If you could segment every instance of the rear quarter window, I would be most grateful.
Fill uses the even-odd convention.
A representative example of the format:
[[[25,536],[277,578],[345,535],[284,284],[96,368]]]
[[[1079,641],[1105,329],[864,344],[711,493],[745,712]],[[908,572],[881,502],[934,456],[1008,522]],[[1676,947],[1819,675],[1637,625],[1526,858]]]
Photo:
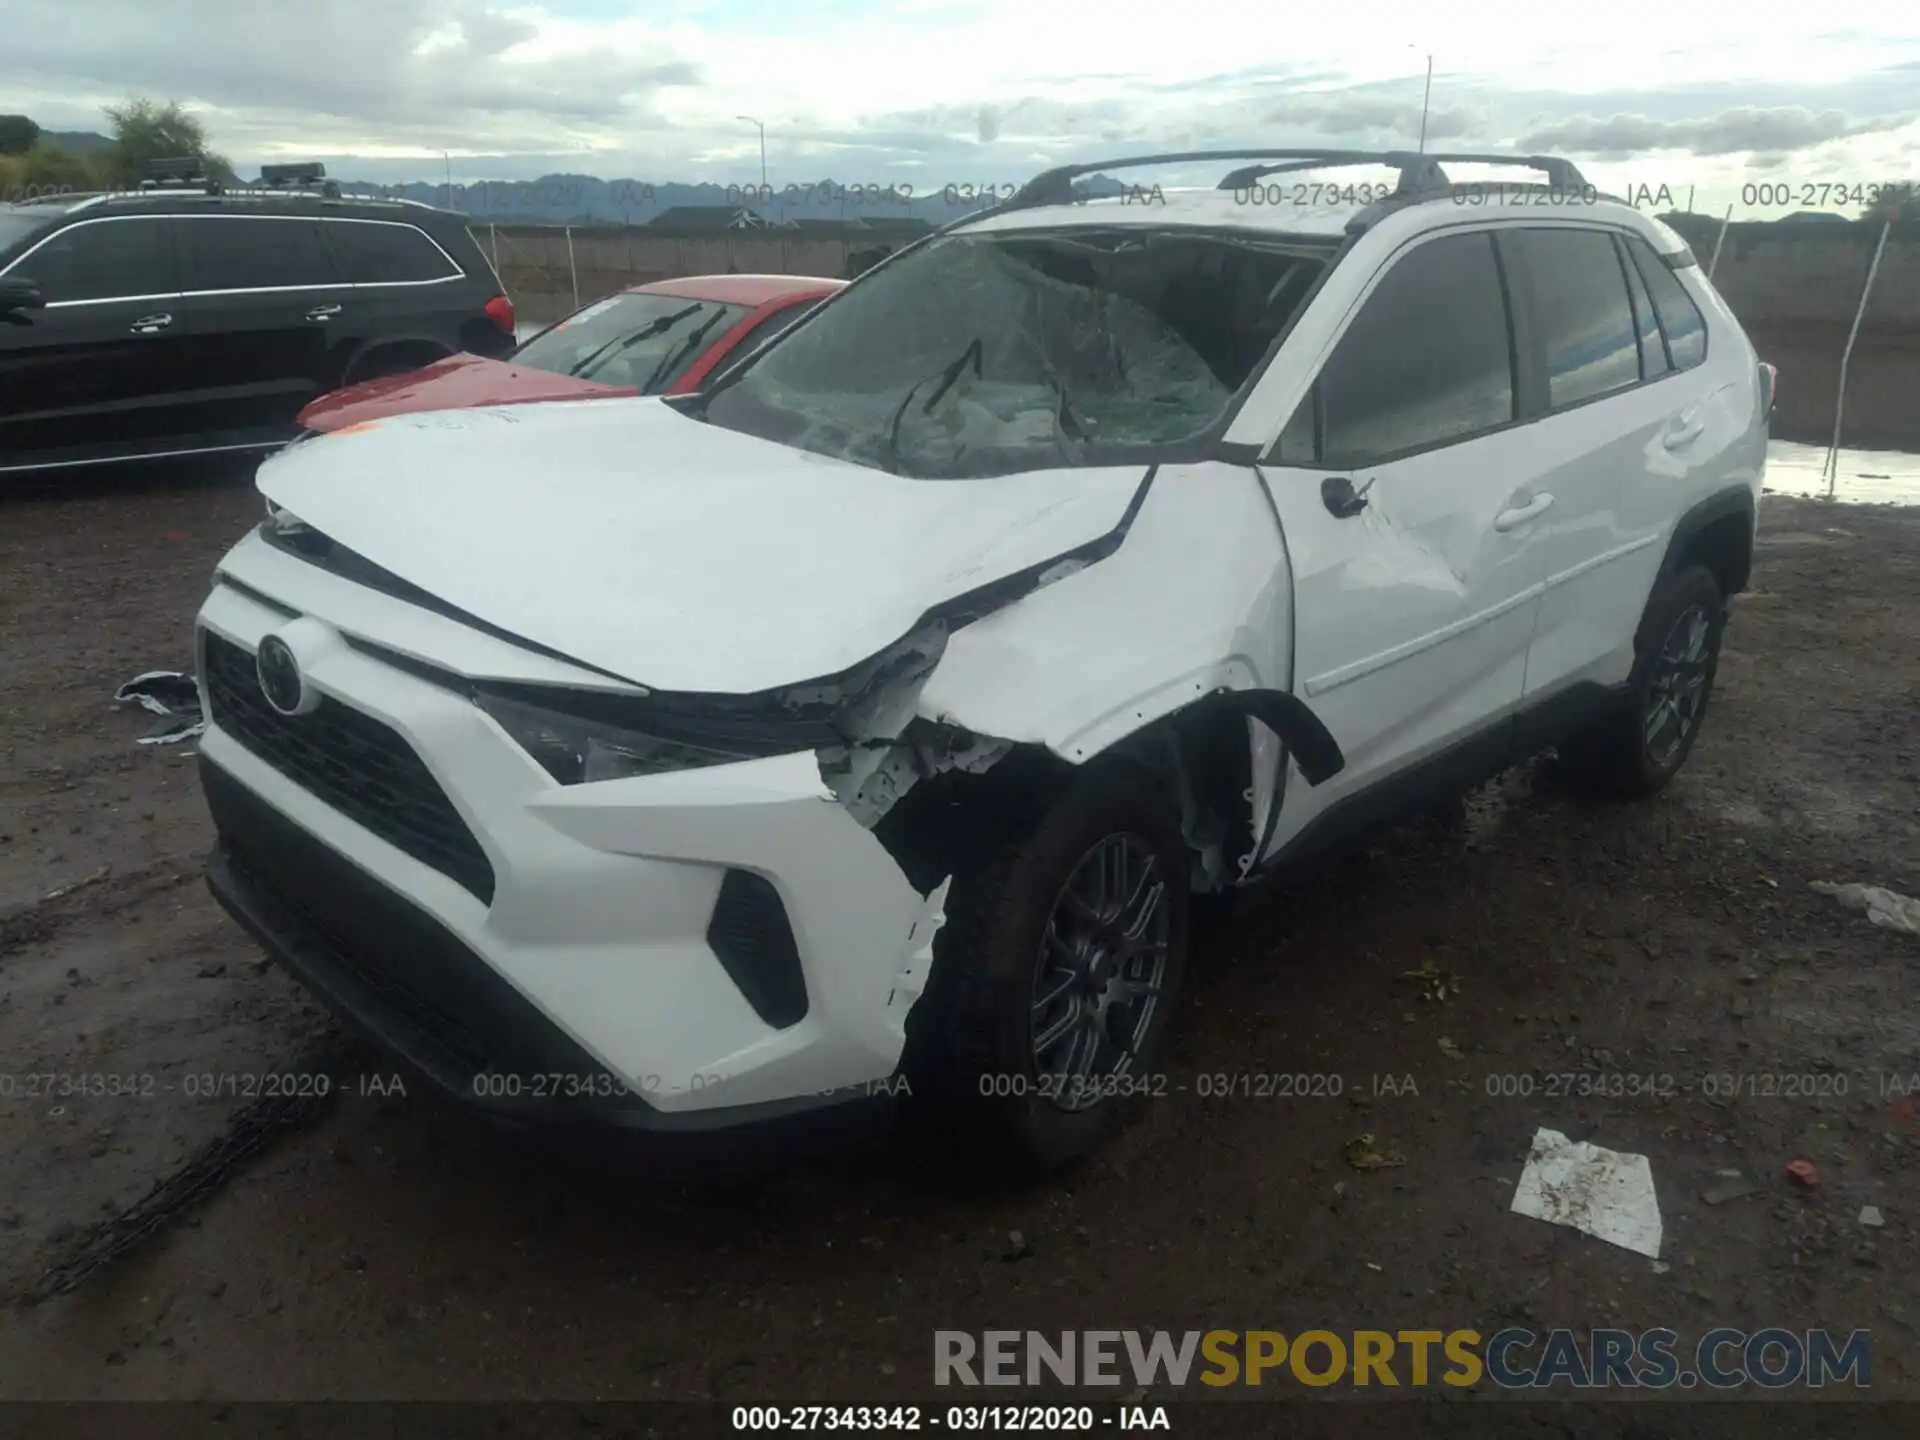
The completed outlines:
[[[1673,367],[1677,369],[1687,369],[1702,363],[1706,354],[1707,338],[1705,321],[1698,307],[1674,273],[1643,239],[1632,237],[1626,242],[1650,295]]]
[[[339,219],[326,222],[328,238],[341,269],[350,284],[418,283],[456,277],[462,273],[426,234],[410,224]]]

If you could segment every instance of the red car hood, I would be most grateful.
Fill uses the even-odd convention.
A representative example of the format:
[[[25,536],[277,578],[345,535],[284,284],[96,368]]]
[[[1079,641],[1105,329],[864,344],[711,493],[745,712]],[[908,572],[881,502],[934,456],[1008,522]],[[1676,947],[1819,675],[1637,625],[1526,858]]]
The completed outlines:
[[[637,389],[609,385],[464,353],[442,359],[420,370],[365,381],[336,390],[311,402],[298,416],[298,423],[309,430],[331,432],[353,424],[411,412],[473,408],[518,403],[638,395]]]

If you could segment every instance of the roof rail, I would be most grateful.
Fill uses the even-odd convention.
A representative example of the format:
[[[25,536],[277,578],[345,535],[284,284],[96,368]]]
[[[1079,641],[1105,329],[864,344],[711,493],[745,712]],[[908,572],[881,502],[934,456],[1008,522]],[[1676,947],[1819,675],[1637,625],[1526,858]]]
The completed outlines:
[[[1572,162],[1559,157],[1486,154],[1289,148],[1283,149],[1207,150],[1141,155],[1056,167],[1034,177],[1009,200],[966,218],[976,220],[990,214],[1074,201],[1073,181],[1122,168],[1216,160],[1260,161],[1231,170],[1216,187],[1225,191],[1245,188],[1267,174],[1335,167],[1386,166],[1400,171],[1395,193],[1410,197],[1448,192],[1452,184],[1441,167],[1443,163],[1505,165],[1537,170],[1547,175],[1547,188],[1584,191],[1592,188]]]

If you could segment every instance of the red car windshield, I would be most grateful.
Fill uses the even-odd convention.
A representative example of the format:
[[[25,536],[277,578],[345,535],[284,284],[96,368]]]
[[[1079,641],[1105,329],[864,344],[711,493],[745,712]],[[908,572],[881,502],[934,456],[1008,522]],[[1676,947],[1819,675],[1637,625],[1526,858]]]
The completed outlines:
[[[750,311],[745,307],[664,295],[623,293],[590,305],[526,342],[510,357],[511,363],[656,394],[671,385],[716,341]]]

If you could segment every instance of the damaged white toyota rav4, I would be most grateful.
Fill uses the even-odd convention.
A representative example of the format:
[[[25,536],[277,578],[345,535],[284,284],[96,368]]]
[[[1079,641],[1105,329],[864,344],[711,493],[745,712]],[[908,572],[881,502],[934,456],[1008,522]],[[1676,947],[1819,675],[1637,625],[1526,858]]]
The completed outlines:
[[[209,878],[220,900],[293,974],[392,1053],[474,1107],[540,1130],[611,1126],[727,1145],[859,1119],[905,1092],[994,1160],[1040,1171],[1087,1153],[1138,1095],[1169,1089],[1155,1068],[1187,963],[1189,896],[1247,884],[1311,848],[1439,798],[1549,746],[1597,789],[1647,793],[1672,778],[1701,730],[1729,598],[1747,584],[1774,381],[1674,231],[1593,191],[1566,161],[1526,157],[1545,185],[1455,183],[1441,166],[1502,157],[1254,151],[1073,166],[884,262],[699,396],[406,415],[294,445],[259,470],[269,518],[225,557],[198,621],[205,788],[219,834]],[[1214,189],[1085,201],[1075,178],[1121,165],[1244,162]],[[1291,171],[1364,163],[1398,168],[1398,184],[1298,205]]]

